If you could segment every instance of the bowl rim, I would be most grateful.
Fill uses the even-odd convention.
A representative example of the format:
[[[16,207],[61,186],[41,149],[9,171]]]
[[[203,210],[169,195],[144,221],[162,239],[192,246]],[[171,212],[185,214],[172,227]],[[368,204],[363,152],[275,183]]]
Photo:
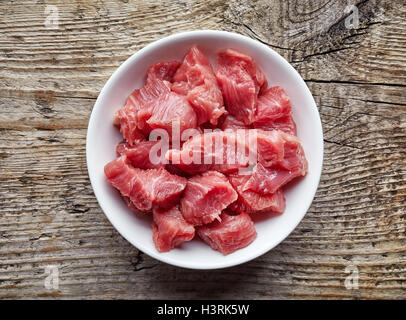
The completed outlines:
[[[323,166],[324,156],[324,145],[322,124],[315,100],[308,86],[300,75],[287,60],[274,50],[259,41],[243,35],[232,32],[217,30],[197,30],[175,33],[152,42],[142,48],[134,53],[116,69],[102,88],[94,105],[89,119],[86,140],[86,161],[90,182],[97,201],[104,214],[113,226],[120,234],[123,237],[137,249],[157,260],[182,268],[198,270],[209,270],[226,268],[236,266],[247,262],[259,257],[273,249],[286,239],[296,228],[303,219],[310,207],[313,201],[319,185]],[[158,252],[151,252],[149,249],[138,243],[134,243],[131,238],[127,236],[121,225],[114,221],[112,214],[107,212],[101,200],[100,190],[96,184],[92,172],[92,166],[89,160],[90,150],[90,134],[95,126],[95,120],[96,114],[102,106],[102,102],[112,84],[119,78],[124,71],[142,55],[166,44],[174,40],[180,40],[183,38],[191,38],[208,37],[206,36],[224,37],[238,41],[245,42],[257,49],[262,49],[266,51],[282,64],[293,72],[302,86],[304,85],[312,100],[313,104],[312,112],[316,115],[317,121],[313,124],[317,126],[316,131],[320,132],[320,166],[313,184],[310,191],[311,197],[307,197],[307,202],[304,206],[303,214],[295,218],[298,220],[292,226],[284,231],[284,234],[278,242],[262,249],[247,254],[235,263],[235,261],[199,266],[187,261],[180,262]]]

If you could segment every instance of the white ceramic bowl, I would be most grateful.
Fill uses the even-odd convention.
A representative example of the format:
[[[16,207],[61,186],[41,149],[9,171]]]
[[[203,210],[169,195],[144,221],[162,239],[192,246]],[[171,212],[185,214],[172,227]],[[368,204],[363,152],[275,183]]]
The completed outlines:
[[[295,69],[275,51],[257,41],[241,35],[220,31],[192,31],[173,35],[154,42],[135,53],[117,69],[105,85],[96,102],[89,121],[86,150],[89,176],[95,194],[102,209],[110,221],[123,237],[140,250],[154,258],[173,265],[195,269],[212,269],[228,267],[243,263],[262,255],[276,246],[292,232],[305,215],[313,199],[318,186],[322,168],[323,152],[323,139],[321,122],[315,102],[307,86]],[[149,65],[157,61],[177,59],[181,60],[188,50],[195,43],[202,49],[214,66],[216,53],[222,49],[234,48],[252,56],[259,67],[266,74],[270,86],[279,85],[283,87],[291,99],[294,119],[297,125],[298,135],[302,143],[309,165],[309,172],[306,177],[297,182],[286,190],[286,210],[281,216],[268,219],[259,219],[255,224],[258,235],[255,241],[247,247],[225,256],[198,240],[193,240],[167,253],[160,253],[156,250],[152,239],[151,220],[139,218],[130,211],[116,190],[108,184],[104,174],[104,166],[116,157],[115,146],[122,138],[119,132],[113,125],[114,114],[125,102],[130,93],[135,89],[143,85],[144,76]]]

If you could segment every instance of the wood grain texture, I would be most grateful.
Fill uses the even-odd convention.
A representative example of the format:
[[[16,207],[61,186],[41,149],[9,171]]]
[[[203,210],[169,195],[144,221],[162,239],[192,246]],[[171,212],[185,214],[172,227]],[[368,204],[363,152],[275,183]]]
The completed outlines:
[[[347,29],[345,22],[348,17],[347,0],[167,1],[133,1],[129,0],[63,1],[0,1],[0,298],[84,298],[93,299],[216,298],[291,299],[295,298],[406,299],[406,8],[403,0],[356,1],[360,20],[358,29]],[[163,264],[138,251],[123,239],[108,222],[94,197],[87,174],[85,151],[86,127],[95,99],[109,76],[130,55],[152,41],[176,32],[195,29],[220,29],[241,33],[267,44],[292,63],[306,81],[317,102],[323,124],[325,143],[325,159],[321,183],[311,208],[296,230],[282,243],[269,253],[253,261],[230,269],[201,272],[181,269]],[[58,265],[60,276],[59,290],[46,289],[44,269],[47,265]],[[348,265],[356,265],[359,271],[359,290],[347,290],[344,285]],[[47,4],[57,5],[59,15],[59,29],[50,29],[44,26]]]

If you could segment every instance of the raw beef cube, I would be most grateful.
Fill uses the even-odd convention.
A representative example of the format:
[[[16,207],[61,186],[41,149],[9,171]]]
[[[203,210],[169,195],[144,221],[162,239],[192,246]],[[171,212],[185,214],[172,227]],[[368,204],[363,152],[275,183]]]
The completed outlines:
[[[278,86],[269,88],[266,92],[259,96],[258,101],[256,113],[254,122],[257,123],[257,122],[262,123],[272,121],[278,119],[282,117],[291,115],[291,106],[290,99],[282,88]]]
[[[280,167],[292,171],[298,171],[298,175],[304,176],[307,174],[308,168],[308,164],[304,152],[303,148],[298,138],[292,135],[279,131],[284,140],[284,154],[283,159],[280,163]]]
[[[279,130],[266,131],[262,130],[258,130],[257,140],[258,156],[260,162],[266,167],[270,167],[276,165],[288,170],[294,170],[300,167],[304,174],[307,172],[307,162],[300,142],[296,136],[288,134]]]
[[[257,162],[261,163],[266,167],[273,165],[283,160],[283,145],[284,141],[280,131],[267,131],[252,129],[250,130],[246,130],[246,143],[250,153],[256,156],[255,159],[251,159],[250,163],[253,164]]]
[[[105,165],[105,173],[110,184],[120,191],[122,195],[129,198],[137,209],[143,211],[147,211],[151,210],[153,206],[157,206],[165,208],[169,208],[175,205],[179,200],[182,193],[186,186],[186,179],[169,173],[164,168],[145,170],[131,167],[127,162],[126,156],[122,156]]]
[[[152,65],[148,68],[147,73],[147,77],[150,77],[155,76],[155,77],[165,81],[172,82],[173,77],[177,70],[181,64],[179,61],[170,61],[168,62],[159,62]]]
[[[234,117],[248,125],[252,123],[254,119],[255,109],[257,101],[257,96],[254,83],[247,73],[239,69],[233,70],[233,75],[229,74],[232,70],[231,68],[228,72],[222,70],[228,70],[225,68],[221,69],[219,68],[216,74],[221,88],[227,109]]]
[[[167,92],[156,99],[151,103],[150,108],[152,110],[150,118],[145,122],[153,129],[164,129],[168,133],[169,137],[172,137],[172,129],[173,125],[178,125],[181,134],[185,129],[196,128],[196,115],[193,109],[184,97],[173,92]]]
[[[136,174],[135,169],[129,166],[128,162],[125,156],[117,158],[109,163],[104,167],[105,174],[110,184],[114,186],[115,188],[119,190],[123,197],[128,197],[129,199],[131,194],[133,185],[132,182]]]
[[[150,105],[153,101],[165,93],[170,92],[171,85],[170,81],[181,63],[176,61],[169,62],[159,62],[148,67],[146,83],[142,88],[134,90],[128,99],[124,107],[121,108],[116,114],[115,124],[120,128],[120,131],[127,142],[132,145],[144,139],[145,135],[150,133],[151,129],[146,122],[152,114],[152,111]]]
[[[134,202],[133,197],[137,199],[146,199],[150,201],[152,205],[155,205],[164,208],[169,208],[178,203],[184,189],[185,189],[187,180],[182,177],[168,173],[165,169],[161,168],[157,169],[141,170],[137,181],[135,181],[131,197]]]
[[[185,221],[177,205],[169,210],[157,208],[153,208],[153,240],[158,251],[161,252],[166,252],[178,246],[185,241],[190,241],[195,236],[195,230],[193,226]]]
[[[233,49],[228,49],[219,53],[217,61],[216,76],[222,92],[227,109],[234,117],[248,125],[254,121],[258,96],[259,93],[266,89],[267,83],[266,79],[262,72],[258,69],[252,58]]]
[[[286,205],[282,190],[278,189],[275,193],[269,193],[265,195],[249,190],[244,190],[244,187],[250,178],[250,175],[230,175],[229,180],[232,185],[238,193],[238,200],[230,206],[230,209],[234,210],[241,213],[245,212],[250,214],[261,213],[272,213],[276,215],[283,213]]]
[[[173,149],[168,150],[166,157],[172,164],[178,167],[182,170],[190,174],[202,173],[211,170],[215,170],[223,173],[227,173],[235,171],[242,167],[247,167],[249,163],[248,139],[244,130],[241,134],[237,131],[215,131],[194,136],[183,144],[181,150]]]
[[[136,143],[145,139],[145,135],[138,128],[138,107],[133,102],[132,98],[129,98],[125,106],[118,110],[115,117],[114,121],[114,125],[118,127],[122,135],[127,142],[131,145]]]
[[[286,133],[297,136],[296,124],[290,115],[289,116],[285,116],[272,121],[266,122],[260,123],[262,122],[254,122],[254,128],[265,130],[280,130]]]
[[[205,78],[210,78],[215,77],[210,63],[207,58],[203,53],[197,46],[192,46],[189,50],[185,56],[183,61],[181,65],[178,69],[173,78],[173,90],[180,94],[187,95],[189,91],[198,86],[203,84]]]
[[[143,139],[151,130],[151,129],[146,122],[148,120],[152,113],[150,105],[154,100],[163,94],[170,91],[169,83],[153,76],[154,77],[148,77],[145,85],[140,89],[136,89],[129,97],[124,107],[119,110],[116,114],[115,124],[120,128],[120,131],[127,142],[132,145]]]
[[[255,61],[249,56],[238,51],[234,49],[226,49],[218,54],[218,63],[234,68],[238,67],[247,73],[251,78],[253,80],[256,87],[256,93],[258,94],[262,93],[266,90],[268,85],[267,80],[265,76],[262,72],[256,65]]]
[[[218,121],[218,119],[221,115],[225,113],[223,98],[222,94],[219,88],[216,77],[211,80],[205,80],[204,84],[196,87],[189,91],[187,95],[187,99],[190,103],[196,112],[199,124],[203,123],[207,121],[215,125]]]
[[[297,177],[303,176],[305,172],[299,169],[293,170],[292,171],[284,169],[278,167],[274,168],[267,168],[263,167],[261,163],[257,163],[253,170],[252,174],[249,179],[245,184],[242,189],[243,191],[247,190],[251,190],[261,194],[275,193],[278,189],[292,180]]]
[[[296,125],[291,116],[291,106],[289,98],[281,87],[273,87],[269,89],[258,98],[258,102],[254,125],[255,128],[266,130],[280,130],[293,135],[296,135]]]
[[[234,116],[230,115],[227,115],[222,122],[220,128],[224,131],[228,129],[230,130],[245,129],[249,129],[249,127],[247,127],[243,121],[237,120]]]
[[[257,135],[253,136],[257,143],[258,161],[265,167],[270,167],[284,163],[285,151],[286,144],[288,140],[291,141],[291,148],[295,149],[300,148],[300,143],[296,137],[287,134],[281,131],[277,130],[268,131],[260,130],[256,130]],[[251,146],[254,142],[250,142]]]
[[[186,221],[194,225],[200,225],[209,223],[219,218],[222,211],[229,205],[237,199],[237,194],[225,176],[218,172],[212,170],[201,175],[194,176],[188,180],[181,202],[181,211]]]
[[[160,145],[165,142],[162,140],[157,141],[143,141],[136,143],[133,147],[124,142],[118,143],[116,150],[119,156],[125,155],[133,167],[144,169],[150,169],[164,167],[166,162],[164,155],[160,155],[158,151],[155,158],[153,156],[152,152],[156,148],[160,149]]]
[[[307,174],[308,164],[304,154],[304,151],[297,137],[290,135],[278,130],[270,131],[269,132],[258,130],[257,144],[258,154],[258,161],[249,180],[245,185],[243,190],[250,190],[264,194],[273,193],[282,186],[297,177],[304,176]]]
[[[199,125],[205,122],[209,121],[213,124],[217,124],[217,120],[225,111],[222,94],[211,66],[210,63],[203,53],[195,46],[193,46],[186,55],[182,64],[174,75],[172,89],[173,91],[186,96],[187,99],[194,109],[197,116],[197,124]]]
[[[215,221],[211,223],[197,228],[197,232],[200,237],[214,249],[225,255],[227,255],[237,250],[244,248],[254,241],[257,235],[254,225],[249,215],[245,213],[242,213],[238,215],[232,215],[224,211],[220,217],[221,221]]]

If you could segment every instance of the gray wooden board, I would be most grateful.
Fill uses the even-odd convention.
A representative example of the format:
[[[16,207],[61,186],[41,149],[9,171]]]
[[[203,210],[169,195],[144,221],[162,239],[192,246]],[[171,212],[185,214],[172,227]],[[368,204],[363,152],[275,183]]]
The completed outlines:
[[[3,0],[0,4],[0,298],[71,298],[104,299],[205,298],[290,299],[295,298],[406,299],[406,167],[406,8],[404,0],[357,1],[359,24],[357,29],[348,28],[354,13],[348,10],[346,0],[170,1],[133,1],[129,0],[63,1]],[[88,179],[85,155],[86,128],[91,110],[101,88],[115,69],[132,54],[152,41],[176,32],[197,29],[216,29],[238,32],[263,42],[286,58],[299,72],[306,81],[317,102],[323,125],[325,142],[325,160],[320,186],[311,208],[296,230],[274,250],[251,262],[229,269],[209,271],[186,270],[160,263],[135,249],[115,231],[98,206]],[[345,285],[349,265],[356,267],[359,273],[358,289],[348,290]],[[47,266],[57,266],[59,271],[59,288],[46,286]],[[58,28],[53,30],[49,16],[55,8],[45,9],[53,4],[59,12]]]

